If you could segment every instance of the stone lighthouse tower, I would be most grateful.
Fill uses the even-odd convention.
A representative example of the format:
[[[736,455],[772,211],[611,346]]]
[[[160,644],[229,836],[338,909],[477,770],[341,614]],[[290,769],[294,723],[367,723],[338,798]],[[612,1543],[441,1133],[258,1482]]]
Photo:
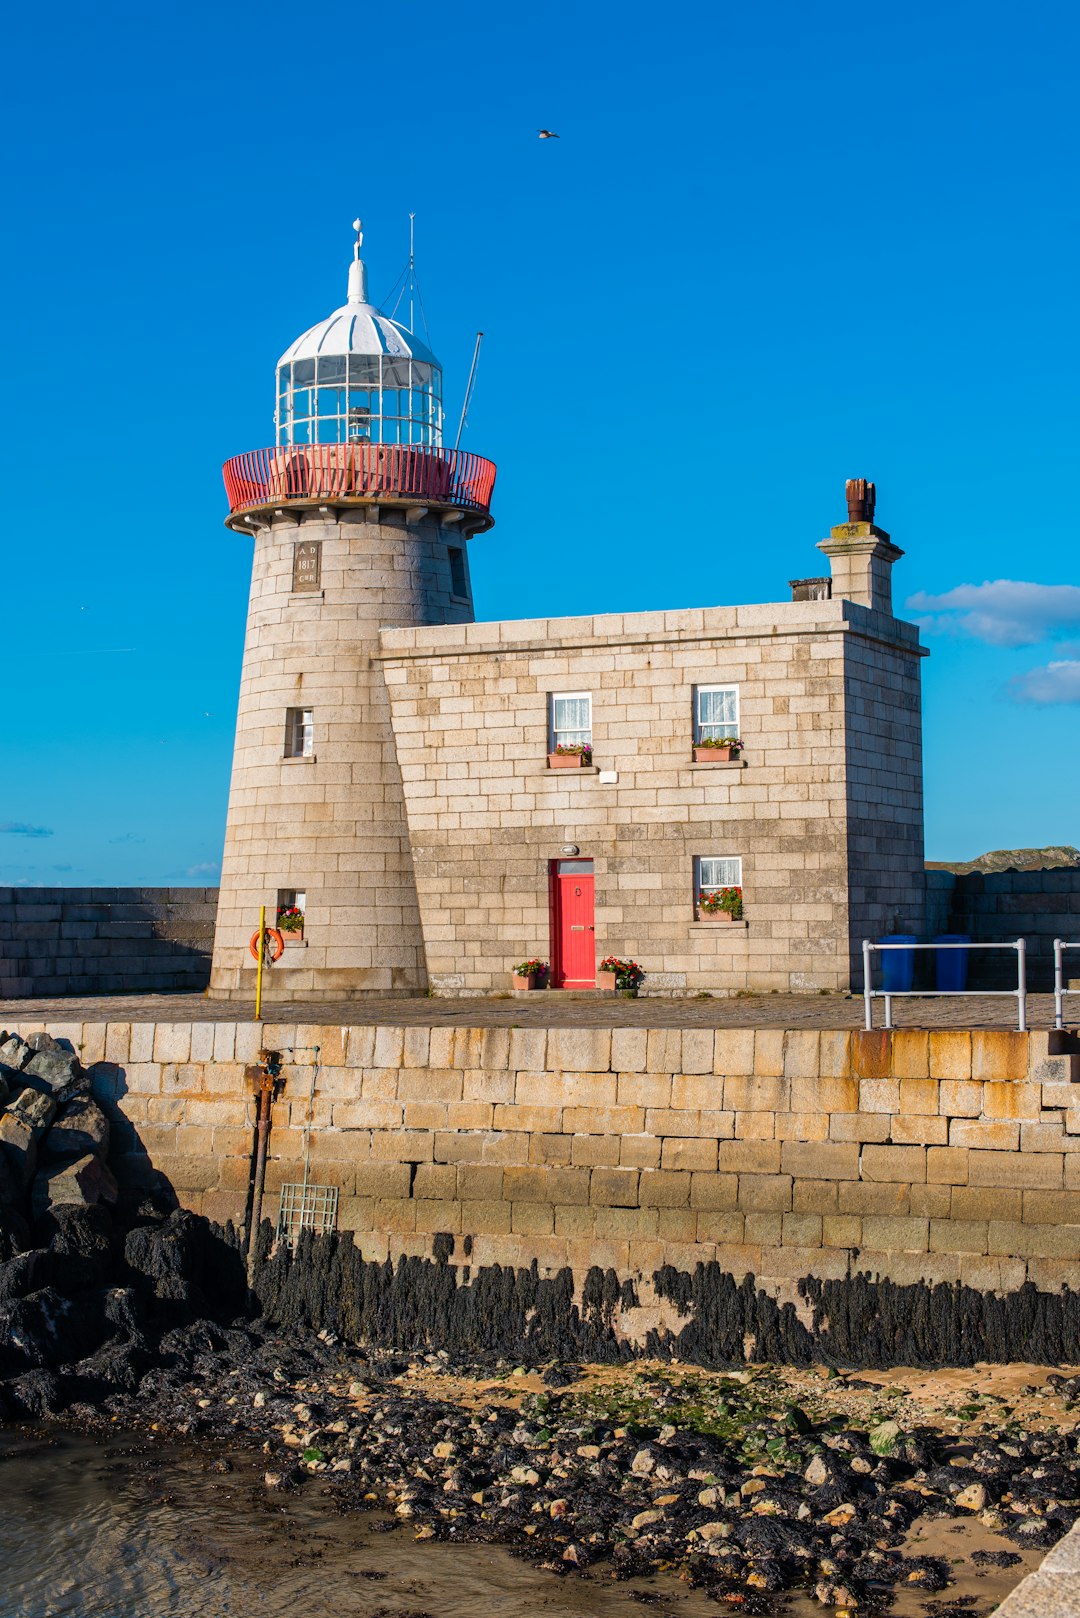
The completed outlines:
[[[224,467],[231,530],[254,536],[254,556],[210,993],[217,998],[250,998],[256,964],[248,946],[263,904],[269,921],[280,916],[285,948],[269,979],[274,1000],[423,992],[428,980],[399,767],[380,667],[373,659],[380,628],[470,622],[473,615],[465,541],[488,526],[495,467],[476,455],[442,448],[443,394],[440,362],[405,326],[379,312],[368,300],[359,221],[346,302],[295,341],[276,366],[275,446],[234,457]]]

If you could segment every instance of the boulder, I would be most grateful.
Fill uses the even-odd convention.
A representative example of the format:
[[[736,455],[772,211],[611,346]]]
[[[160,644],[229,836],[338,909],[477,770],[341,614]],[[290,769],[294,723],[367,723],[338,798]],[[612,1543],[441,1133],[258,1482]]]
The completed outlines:
[[[55,1159],[74,1159],[90,1154],[105,1158],[108,1152],[110,1131],[109,1121],[98,1105],[90,1097],[80,1096],[67,1104],[53,1123],[42,1141],[43,1155]]]
[[[32,1208],[34,1216],[38,1218],[59,1204],[93,1206],[102,1201],[115,1203],[118,1193],[116,1180],[102,1158],[88,1154],[75,1161],[58,1167],[45,1169],[38,1173],[33,1183]]]
[[[13,1034],[6,1037],[0,1044],[0,1065],[15,1072],[20,1071],[31,1058],[34,1053],[33,1048],[19,1036]]]
[[[37,1087],[46,1089],[58,1098],[73,1094],[85,1081],[81,1064],[77,1056],[64,1048],[48,1034],[41,1033],[31,1036],[29,1043],[33,1048],[33,1053],[21,1070],[27,1081],[37,1081]]]
[[[20,1201],[23,1184],[23,1180],[5,1151],[0,1150],[0,1207],[12,1205]]]
[[[0,1155],[4,1160],[7,1173],[0,1181],[0,1200],[5,1183],[10,1188],[13,1179],[18,1192],[30,1183],[36,1167],[37,1143],[51,1123],[56,1111],[56,1104],[52,1099],[28,1088],[20,1092],[0,1116]],[[15,1200],[9,1195],[7,1200]]]

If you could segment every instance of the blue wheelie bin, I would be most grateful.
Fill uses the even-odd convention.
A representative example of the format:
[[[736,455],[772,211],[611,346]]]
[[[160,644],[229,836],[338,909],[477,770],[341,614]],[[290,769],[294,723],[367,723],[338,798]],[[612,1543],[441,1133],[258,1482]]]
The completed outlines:
[[[969,954],[967,949],[954,948],[937,950],[935,956],[936,989],[943,992],[964,993],[967,987]],[[970,935],[946,934],[934,936],[934,944],[967,944],[971,942]]]
[[[882,988],[887,993],[899,993],[910,992],[913,986],[915,963],[915,949],[889,949],[882,952]],[[917,943],[917,935],[895,934],[883,937],[878,942],[891,945]]]

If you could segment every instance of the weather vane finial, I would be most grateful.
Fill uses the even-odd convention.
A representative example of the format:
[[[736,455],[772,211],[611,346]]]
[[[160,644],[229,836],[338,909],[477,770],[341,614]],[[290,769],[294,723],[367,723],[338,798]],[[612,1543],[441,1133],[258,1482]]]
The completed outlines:
[[[358,259],[360,255],[360,250],[363,240],[362,220],[359,217],[353,220],[353,228],[356,233],[356,240],[354,250],[354,257]]]

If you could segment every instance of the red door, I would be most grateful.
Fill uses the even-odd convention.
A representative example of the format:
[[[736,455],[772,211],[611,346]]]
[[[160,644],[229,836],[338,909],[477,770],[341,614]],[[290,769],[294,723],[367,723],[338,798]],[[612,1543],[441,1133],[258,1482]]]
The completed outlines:
[[[553,862],[552,884],[553,922],[553,981],[555,987],[578,988],[594,987],[596,980],[593,861],[588,859],[569,859]]]

